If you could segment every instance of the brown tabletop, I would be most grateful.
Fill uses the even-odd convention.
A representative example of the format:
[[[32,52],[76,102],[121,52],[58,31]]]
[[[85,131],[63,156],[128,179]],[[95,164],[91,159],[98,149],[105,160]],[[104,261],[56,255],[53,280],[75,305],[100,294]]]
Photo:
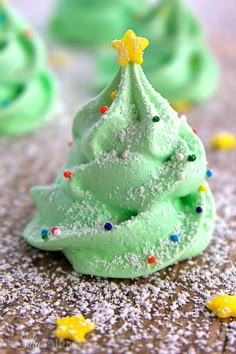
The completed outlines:
[[[213,239],[207,250],[201,255],[193,259],[179,263],[151,276],[133,280],[110,280],[76,274],[60,252],[50,253],[29,247],[22,238],[22,232],[34,213],[35,209],[28,195],[29,187],[36,185],[44,185],[52,183],[64,161],[68,147],[67,142],[71,137],[71,126],[76,110],[90,98],[87,82],[94,72],[91,62],[91,55],[80,52],[69,53],[71,60],[69,64],[57,70],[56,74],[61,84],[61,96],[57,114],[54,120],[34,134],[14,139],[0,138],[0,159],[1,163],[0,184],[0,275],[1,279],[0,290],[0,353],[79,353],[83,354],[122,353],[159,353],[163,354],[188,353],[236,353],[236,319],[220,319],[205,308],[206,300],[218,293],[236,294],[236,151],[216,151],[211,148],[209,142],[212,135],[223,130],[236,134],[236,21],[234,21],[235,0],[219,1],[207,1],[215,6],[204,15],[203,0],[196,7],[208,27],[210,40],[221,67],[221,82],[217,94],[208,102],[196,107],[188,113],[188,120],[192,127],[196,128],[206,147],[209,166],[215,173],[209,182],[215,197],[217,212],[217,221]],[[87,337],[87,341],[81,344],[57,340],[54,335],[55,319],[81,313],[96,324],[96,330]],[[27,1],[19,1],[19,5],[23,7]]]

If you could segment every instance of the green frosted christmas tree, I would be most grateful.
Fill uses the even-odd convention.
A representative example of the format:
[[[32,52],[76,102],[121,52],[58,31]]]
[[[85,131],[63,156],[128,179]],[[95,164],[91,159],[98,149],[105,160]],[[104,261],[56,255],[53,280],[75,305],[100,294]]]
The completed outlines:
[[[143,51],[148,45],[148,39],[137,37],[132,30],[128,30],[122,39],[113,41],[112,46],[119,54],[120,70],[107,88],[78,112],[73,123],[73,142],[65,162],[64,167],[53,185],[46,187],[34,187],[30,194],[37,207],[37,213],[25,230],[24,237],[32,246],[51,251],[62,250],[77,272],[107,277],[131,278],[152,273],[180,260],[195,256],[206,248],[209,243],[213,233],[215,213],[213,198],[205,180],[207,162],[203,145],[185,119],[180,119],[177,114],[163,97],[153,89],[142,70]]]

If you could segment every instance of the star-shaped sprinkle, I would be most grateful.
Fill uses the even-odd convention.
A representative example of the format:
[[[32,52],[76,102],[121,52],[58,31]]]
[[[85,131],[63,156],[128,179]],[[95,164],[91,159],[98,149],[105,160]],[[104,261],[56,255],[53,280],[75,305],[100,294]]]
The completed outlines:
[[[85,336],[96,328],[95,324],[86,319],[85,319],[83,315],[79,316],[63,317],[56,320],[57,330],[56,328],[55,334],[57,338],[62,339],[68,339],[75,342],[82,342],[85,340]]]
[[[118,60],[119,65],[123,66],[130,62],[141,64],[143,63],[143,50],[149,45],[149,41],[145,38],[141,37],[137,37],[137,36],[132,30],[128,30],[122,39],[112,41],[112,47],[116,50],[117,50],[119,55]]]
[[[226,295],[217,295],[211,299],[206,303],[206,307],[211,310],[220,318],[236,317],[236,296]]]

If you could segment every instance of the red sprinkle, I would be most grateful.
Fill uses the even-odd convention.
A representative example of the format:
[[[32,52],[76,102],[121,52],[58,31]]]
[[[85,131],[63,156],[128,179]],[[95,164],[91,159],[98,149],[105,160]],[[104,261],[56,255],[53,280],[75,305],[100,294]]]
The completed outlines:
[[[100,113],[103,114],[105,114],[108,109],[108,106],[102,106],[100,109]]]
[[[71,147],[72,145],[72,141],[68,141],[67,145],[69,146],[67,147]]]
[[[69,178],[69,180],[72,176],[73,175],[72,171],[68,170],[65,170],[63,174],[65,178]]]
[[[58,227],[54,227],[51,229],[51,233],[54,234],[56,230],[60,229]]]
[[[156,257],[152,256],[150,256],[150,258],[149,256],[147,260],[148,262],[148,263],[152,264],[156,263],[157,259],[156,261]]]
[[[196,129],[192,129],[193,132],[197,135],[198,134]]]

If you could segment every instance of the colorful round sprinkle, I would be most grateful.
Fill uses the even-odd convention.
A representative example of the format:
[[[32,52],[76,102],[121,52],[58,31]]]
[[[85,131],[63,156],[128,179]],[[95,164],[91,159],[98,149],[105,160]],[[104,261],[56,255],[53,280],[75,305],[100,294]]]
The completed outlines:
[[[128,159],[130,157],[131,153],[127,150],[122,153],[122,158],[124,159]]]
[[[69,146],[67,147],[71,147],[72,145],[72,141],[68,141],[67,145]]]
[[[201,206],[197,206],[199,207],[196,207],[196,212],[198,213],[202,213],[203,212],[203,208]]]
[[[200,185],[199,187],[199,191],[202,192],[203,192],[207,191],[207,187],[204,185]]]
[[[105,114],[107,112],[108,108],[108,106],[102,106],[100,109],[100,113],[103,114]]]
[[[110,96],[113,101],[117,96],[117,91],[112,91],[114,92],[111,92]]]
[[[176,153],[176,159],[180,161],[184,160],[184,155],[181,153]]]
[[[63,174],[65,178],[71,179],[69,178],[71,178],[73,174],[72,171],[68,170],[65,170]]]
[[[61,234],[61,229],[60,231],[59,227],[54,227],[51,229],[51,233],[55,236],[60,236]]]
[[[160,117],[156,115],[157,116],[154,116],[152,120],[154,121],[152,122],[159,122],[160,121]]]
[[[41,235],[42,239],[47,240],[48,238],[48,230],[46,229],[41,229]]]
[[[0,22],[4,22],[6,18],[7,17],[3,14],[0,14]]]
[[[192,162],[196,160],[196,155],[194,154],[192,154],[188,156],[188,161],[191,161]]]
[[[107,232],[108,231],[112,230],[112,226],[113,227],[112,223],[111,223],[108,222],[104,224],[104,228]]]
[[[207,170],[206,172],[206,176],[209,178],[213,176],[213,171],[211,170]]]
[[[8,107],[10,105],[11,101],[6,99],[7,100],[2,101],[1,106],[4,108]]]
[[[174,242],[178,242],[179,240],[179,235],[177,234],[171,234],[170,239],[170,240]]]
[[[185,178],[185,174],[183,173],[179,173],[178,176],[178,180],[184,180]]]
[[[157,261],[155,256],[149,256],[147,260],[149,264],[155,264]]]
[[[23,31],[23,36],[26,38],[31,38],[33,33],[32,29],[28,28]]]

